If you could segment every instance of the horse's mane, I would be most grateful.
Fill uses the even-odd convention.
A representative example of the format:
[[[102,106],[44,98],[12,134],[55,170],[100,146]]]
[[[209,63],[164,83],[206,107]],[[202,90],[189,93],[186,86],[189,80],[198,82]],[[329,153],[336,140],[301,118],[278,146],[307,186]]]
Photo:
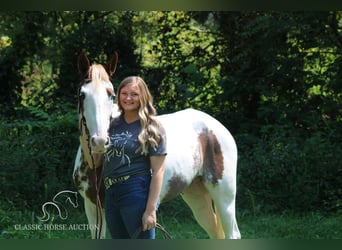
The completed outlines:
[[[101,82],[110,82],[109,76],[103,66],[99,64],[94,64],[89,67],[88,74],[85,80],[86,83],[92,82],[96,84],[100,83]]]

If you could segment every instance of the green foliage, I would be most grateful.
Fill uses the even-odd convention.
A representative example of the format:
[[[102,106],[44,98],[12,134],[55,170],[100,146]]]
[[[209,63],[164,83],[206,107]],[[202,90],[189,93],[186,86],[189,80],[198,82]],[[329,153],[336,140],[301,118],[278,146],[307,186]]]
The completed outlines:
[[[37,57],[33,57],[31,61],[27,61],[25,65],[23,66],[23,70],[21,74],[23,79],[22,82],[22,88],[21,101],[22,105],[26,106],[30,106],[50,108],[54,105],[54,93],[57,89],[57,85],[55,81],[56,75],[52,71],[51,64],[49,60],[45,60]]]
[[[75,111],[70,109],[57,112],[52,116],[41,110],[32,107],[26,108],[28,109],[17,111],[23,115],[22,119],[10,122],[6,121],[1,121],[0,132],[1,139],[0,143],[1,151],[0,156],[1,160],[0,177],[2,186],[0,194],[7,202],[18,208],[39,206],[57,192],[66,189],[73,189],[72,177],[73,162],[77,148],[78,143],[78,139],[77,117]],[[64,109],[68,106],[64,104]]]
[[[341,134],[333,133],[330,130],[317,132],[308,135],[304,138],[300,136],[304,132],[294,128],[288,128],[277,126],[270,126],[263,129],[262,138],[248,138],[248,135],[238,137],[237,141],[240,148],[240,152],[239,164],[238,207],[249,210],[256,214],[261,211],[279,211],[286,210],[301,211],[312,210],[335,211],[341,210],[342,198],[342,191],[340,181],[342,170],[340,163],[342,159],[342,146],[341,141],[331,137],[333,134],[340,138]]]
[[[77,67],[77,57],[81,51],[85,51],[90,59],[92,63],[106,64],[116,50],[119,55],[119,61],[116,72],[113,78],[113,83],[115,87],[126,75],[136,74],[139,61],[133,53],[134,49],[132,27],[132,13],[125,11],[119,12],[99,11],[79,11],[77,12],[57,12],[58,20],[58,29],[60,53],[57,61],[60,73],[57,82],[59,87],[56,93],[58,97],[62,98],[67,101],[74,100],[80,80]]]
[[[134,29],[144,33],[135,39],[137,46],[137,53],[141,54],[143,67],[142,72],[153,93],[156,98],[157,105],[162,112],[168,112],[189,107],[196,108],[213,113],[221,108],[218,105],[224,106],[225,102],[221,102],[219,97],[222,93],[222,89],[217,85],[220,78],[220,67],[219,62],[215,57],[215,37],[209,24],[199,24],[193,17],[193,13],[177,12],[142,12],[137,15],[134,20],[138,24]],[[143,24],[143,31],[139,26]]]
[[[32,56],[39,55],[45,51],[45,43],[44,39],[47,35],[47,31],[48,25],[45,25],[48,21],[47,15],[42,12],[31,12],[5,12],[0,14],[0,31],[1,36],[6,36],[10,42],[9,46],[4,47],[1,52],[0,59],[0,80],[2,83],[2,92],[0,96],[0,107],[3,109],[8,106],[20,104],[22,97],[22,82],[26,80],[23,74],[23,68],[32,62]]]
[[[337,211],[341,209],[341,178],[342,64],[342,12],[337,11],[307,12],[275,12],[271,11],[227,12],[211,12],[157,11],[145,12],[123,11],[52,11],[48,12],[0,12],[0,81],[2,85],[0,96],[0,129],[1,163],[0,178],[3,185],[0,194],[17,207],[36,206],[47,196],[64,187],[71,187],[71,173],[78,142],[77,136],[76,97],[79,80],[76,63],[79,52],[85,50],[94,63],[105,63],[116,49],[119,53],[119,65],[112,81],[115,87],[127,75],[141,75],[150,86],[159,114],[190,107],[201,109],[219,119],[232,133],[236,139],[239,151],[238,179],[238,209],[250,210],[254,215],[261,211],[278,211],[283,209]]]

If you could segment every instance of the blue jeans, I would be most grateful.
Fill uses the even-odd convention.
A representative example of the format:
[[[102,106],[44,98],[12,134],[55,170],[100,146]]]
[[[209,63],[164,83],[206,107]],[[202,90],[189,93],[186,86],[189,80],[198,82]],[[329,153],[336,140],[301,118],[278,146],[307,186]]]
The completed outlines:
[[[142,217],[145,210],[148,198],[151,176],[147,175],[145,176],[138,176],[132,177],[125,181],[113,184],[105,193],[105,211],[107,226],[113,239],[127,239],[135,237],[139,239],[155,239],[155,229],[144,231],[137,235],[136,234],[138,230],[142,228]]]

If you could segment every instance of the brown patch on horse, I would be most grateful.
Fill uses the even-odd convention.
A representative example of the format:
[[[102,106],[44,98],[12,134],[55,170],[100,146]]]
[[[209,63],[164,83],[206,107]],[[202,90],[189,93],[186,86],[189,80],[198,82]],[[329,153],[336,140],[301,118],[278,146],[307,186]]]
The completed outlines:
[[[89,144],[89,133],[85,123],[81,118],[80,125],[81,134],[80,139],[80,143],[82,150],[82,157],[83,155],[85,159],[91,169],[102,167],[103,157],[103,155],[101,154],[92,154]]]
[[[82,190],[83,189],[82,184],[83,183],[86,181],[87,181],[88,177],[86,176],[87,164],[84,158],[83,154],[81,154],[80,165],[75,169],[77,170],[73,173],[73,177],[74,183],[75,185],[78,190]]]
[[[97,202],[97,194],[99,194],[99,198],[101,202],[101,206],[104,207],[104,195],[105,191],[104,184],[102,178],[102,167],[98,167],[100,168],[92,169],[88,168],[87,175],[89,183],[88,189],[84,191],[87,198],[88,197],[95,205]]]
[[[104,192],[105,194],[104,185],[102,179],[102,167],[99,167],[94,169],[90,169],[86,160],[85,159],[83,154],[82,153],[81,160],[81,164],[77,171],[74,174],[74,182],[76,187],[79,191],[83,190],[87,198],[91,200],[95,205],[96,203],[97,197],[97,193],[99,194],[99,198],[101,202],[102,208],[104,205]],[[102,161],[100,164],[102,165]]]
[[[184,190],[184,189],[188,184],[182,176],[178,175],[174,175],[168,182],[167,184],[169,188],[165,196],[162,201],[163,202],[168,201],[174,198]]]
[[[216,136],[213,131],[205,129],[199,135],[199,141],[201,146],[203,158],[203,166],[204,178],[209,181],[213,184],[217,184],[222,178],[223,173],[224,169],[223,156],[221,148]]]

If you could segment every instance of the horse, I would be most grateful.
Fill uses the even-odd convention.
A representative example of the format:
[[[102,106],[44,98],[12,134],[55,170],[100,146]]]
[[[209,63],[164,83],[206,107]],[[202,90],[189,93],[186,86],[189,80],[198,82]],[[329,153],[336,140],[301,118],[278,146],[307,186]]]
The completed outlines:
[[[228,130],[217,120],[211,116],[201,111],[193,109],[186,109],[172,113],[156,116],[165,129],[167,141],[167,153],[163,183],[160,195],[161,204],[170,200],[180,195],[192,211],[197,222],[207,233],[211,239],[237,239],[241,238],[235,214],[236,192],[237,148],[234,138]],[[85,77],[79,91],[80,144],[75,161],[73,178],[76,185],[85,200],[85,210],[90,224],[101,222],[101,232],[91,232],[92,238],[105,238],[105,223],[103,206],[104,192],[103,182],[101,178],[103,155],[109,143],[108,131],[111,118],[118,116],[117,104],[113,102],[114,89],[108,78],[114,73],[118,57],[115,53],[105,69],[102,65],[90,65],[89,60],[85,54],[81,53],[78,59],[78,68]]]

